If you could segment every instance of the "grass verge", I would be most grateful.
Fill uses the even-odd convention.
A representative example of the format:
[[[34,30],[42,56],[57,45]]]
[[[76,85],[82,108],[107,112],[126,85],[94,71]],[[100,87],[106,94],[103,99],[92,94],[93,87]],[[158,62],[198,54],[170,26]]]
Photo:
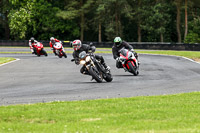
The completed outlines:
[[[200,62],[200,52],[194,51],[181,51],[165,50],[142,50],[136,49],[136,52],[140,54],[153,54],[170,55],[181,56],[189,58]],[[101,53],[99,54],[103,53],[112,54],[112,52],[111,48],[97,48],[95,52],[96,53]],[[27,51],[29,52],[23,51],[21,51],[16,52],[0,52],[0,53],[5,54],[22,54],[26,53],[27,54],[31,54],[31,52]],[[65,48],[66,52],[66,53],[71,54],[73,51],[71,47],[67,47]],[[20,48],[24,49],[24,48],[28,49],[30,48],[24,47],[2,47],[5,48]],[[52,53],[52,51],[47,51],[48,54]],[[45,47],[45,49],[47,49],[50,47]]]
[[[94,133],[92,132],[100,133],[105,132],[103,133],[121,132],[125,133],[134,132],[142,133],[147,132],[190,132],[200,132],[200,105],[199,107],[200,99],[200,92],[195,92],[191,93],[179,94],[174,95],[156,96],[125,98],[111,99],[91,100],[81,101],[61,102],[43,103],[27,105],[0,106],[0,132],[18,132],[22,133],[31,132],[84,132]]]
[[[160,51],[154,50],[150,51],[150,50],[145,51],[139,50],[141,51],[137,51],[138,53],[149,54],[155,54],[170,55],[181,56],[185,57],[190,58],[196,61],[200,61],[200,52],[194,51],[179,51],[165,50],[158,50]]]
[[[2,64],[15,60],[14,58],[8,57],[0,57],[0,64]]]

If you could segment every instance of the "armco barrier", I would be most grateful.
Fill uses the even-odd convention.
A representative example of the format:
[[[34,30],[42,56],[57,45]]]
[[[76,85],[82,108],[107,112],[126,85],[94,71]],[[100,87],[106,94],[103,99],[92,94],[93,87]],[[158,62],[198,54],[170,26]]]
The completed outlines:
[[[183,50],[196,51],[200,51],[200,44],[193,44],[175,43],[168,43],[150,42],[129,42],[134,48],[135,49],[143,49],[160,50]],[[19,41],[1,40],[0,41],[0,46],[23,46],[28,47],[28,40]],[[103,47],[107,48],[111,48],[113,44],[112,42],[100,42],[102,43],[96,42],[92,42],[97,48],[101,48]],[[37,40],[44,44],[44,46],[49,46],[49,41]],[[64,47],[70,47],[70,43],[64,43]],[[88,44],[91,42],[82,42]]]

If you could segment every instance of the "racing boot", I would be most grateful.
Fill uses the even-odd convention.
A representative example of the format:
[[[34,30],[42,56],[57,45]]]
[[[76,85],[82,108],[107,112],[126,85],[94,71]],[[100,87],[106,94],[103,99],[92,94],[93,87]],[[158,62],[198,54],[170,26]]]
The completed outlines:
[[[103,63],[102,64],[107,71],[108,73],[110,71],[110,67],[107,65],[106,64],[105,62]]]
[[[138,65],[140,65],[140,61],[138,59],[138,55],[135,51],[134,53],[134,57],[135,56],[138,62]]]

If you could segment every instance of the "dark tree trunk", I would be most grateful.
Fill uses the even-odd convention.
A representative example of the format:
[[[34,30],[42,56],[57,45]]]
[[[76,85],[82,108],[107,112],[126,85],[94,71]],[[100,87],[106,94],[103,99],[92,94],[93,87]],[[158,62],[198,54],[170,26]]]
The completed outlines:
[[[163,32],[162,34],[161,32],[160,37],[160,41],[163,42],[164,42]]]
[[[5,17],[6,15],[4,24],[5,28],[5,36],[6,40],[9,40],[10,38],[10,32],[8,20],[8,13],[6,11],[6,13]]]
[[[187,5],[188,1],[186,0],[185,1],[185,29],[184,40],[185,40],[188,33],[188,16],[187,9],[188,3]]]
[[[176,25],[177,29],[178,41],[180,44],[181,42],[181,37],[180,24],[181,20],[180,22],[181,18],[180,20],[181,16],[180,17],[181,13],[180,11],[181,5],[181,0],[177,0],[176,2],[177,10],[177,15],[176,19],[177,19]]]
[[[99,29],[98,27],[99,32],[97,33],[99,33],[98,38],[99,42],[102,42],[101,29],[101,23],[99,21]]]
[[[80,38],[82,42],[84,39],[84,12],[82,10],[81,15],[81,21],[80,25],[81,29],[81,37]],[[83,5],[83,0],[80,0],[80,7],[84,6]]]

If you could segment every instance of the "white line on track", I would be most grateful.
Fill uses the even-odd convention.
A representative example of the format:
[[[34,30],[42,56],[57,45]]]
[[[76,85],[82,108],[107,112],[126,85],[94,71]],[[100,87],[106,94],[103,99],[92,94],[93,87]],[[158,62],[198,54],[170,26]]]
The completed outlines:
[[[18,58],[14,58],[17,59],[6,63],[0,64],[0,67],[5,65],[21,60]]]
[[[169,55],[155,54],[148,54],[142,53],[140,54],[149,55],[153,55],[166,56],[170,56],[183,58],[190,61],[195,63],[200,64],[200,62],[194,61],[194,60],[183,56]]]

